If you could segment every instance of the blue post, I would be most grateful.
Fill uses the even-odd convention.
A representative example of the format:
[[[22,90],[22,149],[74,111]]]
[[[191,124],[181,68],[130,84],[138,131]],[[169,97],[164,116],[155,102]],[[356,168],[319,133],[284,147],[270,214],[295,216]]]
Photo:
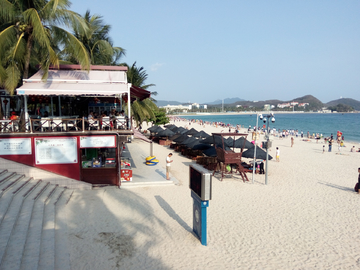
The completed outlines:
[[[207,200],[205,201],[201,200],[191,189],[191,196],[193,199],[193,230],[200,240],[202,245],[207,245],[207,208],[209,205],[209,201]]]

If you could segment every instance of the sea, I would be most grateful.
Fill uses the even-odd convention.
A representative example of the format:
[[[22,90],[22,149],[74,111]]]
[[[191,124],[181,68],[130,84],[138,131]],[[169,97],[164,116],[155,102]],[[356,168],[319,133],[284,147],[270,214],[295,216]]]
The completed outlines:
[[[275,123],[269,123],[270,129],[291,130],[299,130],[299,134],[302,130],[305,136],[309,130],[310,134],[317,133],[321,134],[325,137],[329,137],[332,133],[336,138],[337,131],[341,131],[345,141],[350,142],[360,143],[360,113],[278,113],[274,112]],[[239,125],[246,128],[250,126],[255,128],[256,124],[257,113],[253,114],[235,114],[205,115],[201,114],[193,115],[184,115],[178,116],[187,119],[195,119],[212,122],[220,122],[234,126]],[[261,127],[265,124],[259,119],[258,125]]]

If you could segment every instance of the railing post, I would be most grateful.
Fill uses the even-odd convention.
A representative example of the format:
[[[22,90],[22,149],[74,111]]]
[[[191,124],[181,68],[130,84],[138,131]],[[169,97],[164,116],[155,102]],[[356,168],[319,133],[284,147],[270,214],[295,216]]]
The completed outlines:
[[[29,121],[30,133],[33,133],[32,121],[30,120],[32,120],[29,116]],[[26,124],[25,123],[25,125],[26,125]]]
[[[83,115],[82,120],[82,132],[85,132],[85,119]]]

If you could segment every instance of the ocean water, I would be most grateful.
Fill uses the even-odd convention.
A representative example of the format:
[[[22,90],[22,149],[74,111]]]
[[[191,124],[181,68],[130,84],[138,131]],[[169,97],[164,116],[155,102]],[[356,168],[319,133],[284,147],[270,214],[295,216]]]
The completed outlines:
[[[309,130],[310,134],[316,133],[323,134],[323,136],[327,137],[333,134],[335,138],[337,131],[342,131],[345,141],[360,143],[360,113],[344,113],[346,114],[338,113],[325,114],[317,113],[290,113],[280,114],[274,113],[275,123],[270,123],[270,128],[274,128],[282,130],[285,129],[291,129],[303,131],[305,135]],[[223,114],[221,115],[197,115],[181,116],[182,118],[189,119],[197,119],[212,122],[221,122],[235,126],[238,124],[247,127],[252,126],[252,127],[256,126],[256,114],[238,115],[229,115]],[[259,126],[263,126],[264,124],[259,118]]]

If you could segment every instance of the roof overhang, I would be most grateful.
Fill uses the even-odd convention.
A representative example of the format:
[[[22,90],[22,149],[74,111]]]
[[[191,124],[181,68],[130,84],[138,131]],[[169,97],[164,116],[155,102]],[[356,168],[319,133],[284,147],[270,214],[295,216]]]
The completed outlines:
[[[127,67],[119,66],[91,66],[91,71],[80,70],[80,66],[76,65],[64,65],[57,69],[49,69],[48,74],[48,78],[45,80],[42,79],[44,72],[41,70],[28,79],[23,79],[23,85],[17,89],[17,95],[47,95],[58,96],[62,95],[95,96],[117,96],[128,93],[127,74],[126,76]],[[150,92],[139,87],[131,86],[130,91],[130,96],[142,99],[150,97]]]

